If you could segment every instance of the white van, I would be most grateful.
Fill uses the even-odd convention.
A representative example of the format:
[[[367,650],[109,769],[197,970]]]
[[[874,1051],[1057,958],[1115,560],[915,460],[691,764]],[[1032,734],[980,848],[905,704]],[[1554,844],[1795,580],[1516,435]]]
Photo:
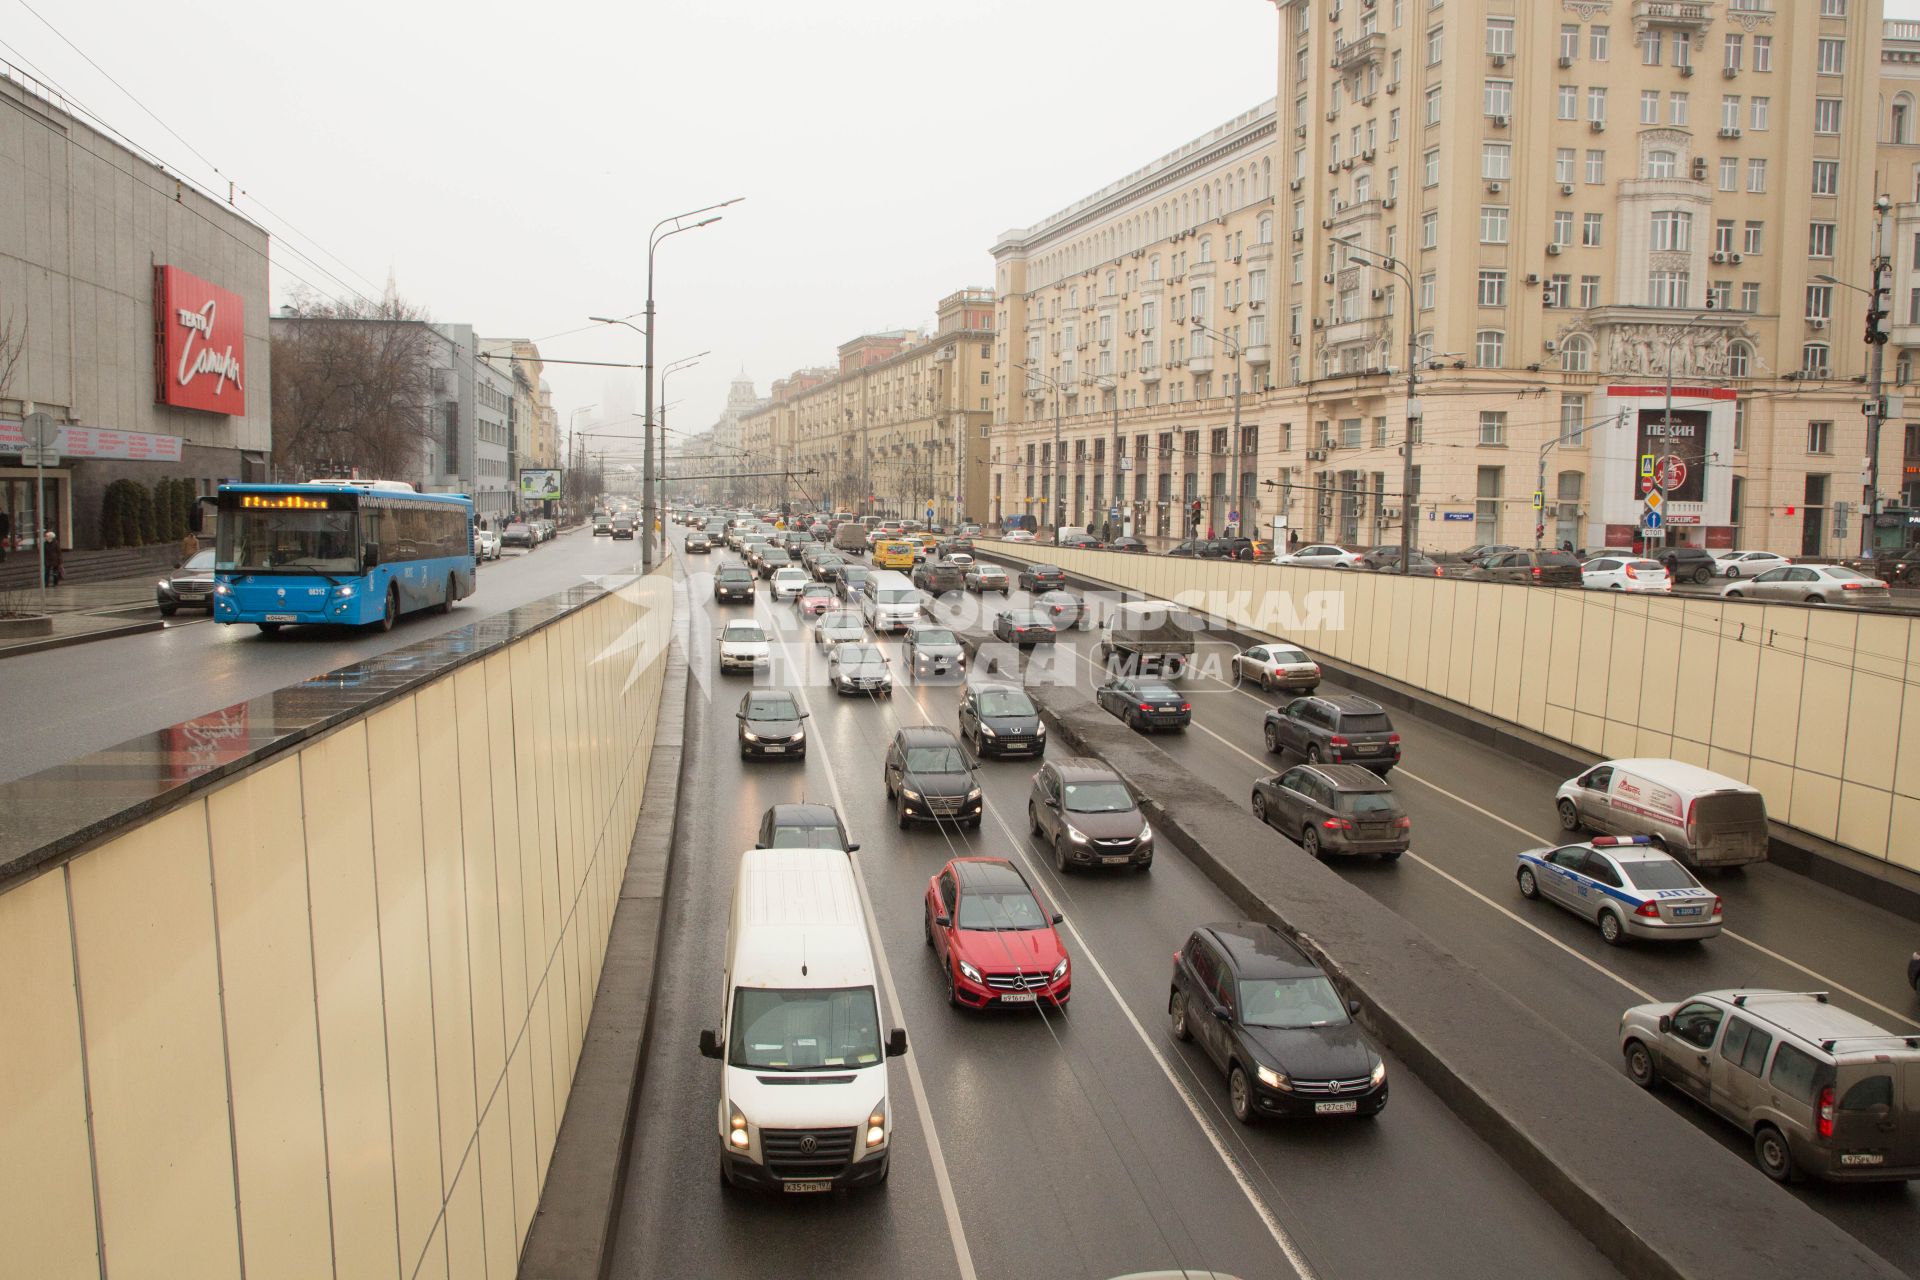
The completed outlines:
[[[1674,856],[1696,867],[1722,867],[1765,861],[1769,852],[1769,833],[1764,798],[1757,788],[1697,766],[1670,759],[1635,758],[1604,762],[1563,783],[1555,798],[1562,827],[1572,833],[1584,828],[1613,835],[1652,835]]]
[[[921,606],[921,593],[904,573],[894,570],[878,570],[868,575],[861,587],[861,609],[870,627],[876,632],[905,631],[918,620]]]
[[[724,1062],[717,1116],[720,1174],[723,1185],[805,1193],[879,1184],[888,1176],[891,1129],[885,1058],[905,1054],[906,1031],[896,1027],[882,1040],[873,957],[848,855],[833,849],[775,848],[743,853],[733,898],[722,990],[721,1029],[700,1032],[701,1053]]]

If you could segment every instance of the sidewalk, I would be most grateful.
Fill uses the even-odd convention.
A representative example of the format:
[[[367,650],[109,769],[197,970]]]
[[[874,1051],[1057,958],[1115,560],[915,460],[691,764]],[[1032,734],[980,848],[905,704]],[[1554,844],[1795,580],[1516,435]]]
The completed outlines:
[[[41,589],[31,586],[16,589],[14,596],[18,606],[38,612],[43,609],[52,614],[83,613],[109,608],[154,603],[156,582],[165,574],[155,572],[98,582],[66,584],[46,589],[43,604]]]
[[[94,640],[163,629],[165,625],[155,606],[155,585],[161,573],[151,573],[99,582],[67,584],[45,590],[44,608],[51,618],[51,632],[0,643],[0,659]],[[31,586],[0,593],[0,606],[36,612],[43,608],[41,589]]]

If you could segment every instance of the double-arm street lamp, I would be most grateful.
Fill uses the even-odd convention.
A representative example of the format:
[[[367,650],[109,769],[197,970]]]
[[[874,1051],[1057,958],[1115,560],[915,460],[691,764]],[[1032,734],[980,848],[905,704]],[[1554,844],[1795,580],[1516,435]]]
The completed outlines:
[[[1884,392],[1884,347],[1889,337],[1881,324],[1888,311],[1880,303],[1889,291],[1887,279],[1891,272],[1891,260],[1886,251],[1885,218],[1892,206],[1891,198],[1884,193],[1875,199],[1876,216],[1871,267],[1872,288],[1864,288],[1826,274],[1815,274],[1814,279],[1866,294],[1869,298],[1865,334],[1869,349],[1868,386],[1868,433],[1861,519],[1861,557],[1872,557],[1874,530],[1879,504],[1879,465],[1881,436],[1887,408]]]
[[[659,422],[656,429],[659,437],[660,463],[658,470],[659,508],[664,512],[667,495],[667,471],[666,412],[670,405],[666,401],[666,380],[672,373],[695,366],[709,351],[702,352],[670,362],[662,368],[660,380],[660,392],[662,403],[658,409]]]
[[[1236,536],[1245,536],[1241,507],[1246,497],[1241,476],[1242,423],[1241,418],[1242,396],[1242,365],[1244,349],[1238,340],[1196,319],[1190,319],[1190,327],[1197,333],[1214,337],[1229,348],[1235,363],[1232,438],[1230,453],[1232,473],[1227,519],[1223,524],[1233,524],[1236,528]]]
[[[654,420],[654,345],[655,333],[654,268],[656,251],[664,240],[674,235],[700,228],[721,220],[721,215],[713,212],[741,201],[745,197],[737,197],[662,219],[653,226],[648,239],[646,296],[644,310],[644,327],[605,317],[588,317],[596,322],[622,324],[641,333],[645,342],[643,420],[648,426],[643,458],[643,515],[642,572],[650,571],[653,563],[653,542],[656,519],[654,487],[655,465],[651,426]]]
[[[1401,505],[1401,551],[1399,563],[1401,573],[1409,573],[1411,568],[1412,542],[1411,532],[1416,513],[1413,474],[1413,446],[1419,435],[1423,408],[1418,397],[1416,310],[1415,282],[1407,265],[1391,257],[1345,244],[1347,260],[1393,274],[1406,285],[1406,401],[1405,410],[1406,428],[1401,450],[1403,459]]]
[[[1053,472],[1049,507],[1056,538],[1062,525],[1062,489],[1063,485],[1061,423],[1061,386],[1056,379],[1027,364],[1014,362],[1015,367],[1023,370],[1031,377],[1040,381],[1053,390],[1054,396],[1054,434],[1052,452]]]

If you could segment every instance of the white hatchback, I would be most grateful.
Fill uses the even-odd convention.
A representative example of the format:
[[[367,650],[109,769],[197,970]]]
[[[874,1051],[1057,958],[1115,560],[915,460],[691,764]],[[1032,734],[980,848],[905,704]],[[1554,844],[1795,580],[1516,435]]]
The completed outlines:
[[[812,581],[808,572],[798,567],[788,566],[776,569],[771,576],[770,584],[772,597],[776,600],[792,600],[798,597],[802,589]]]
[[[1666,593],[1671,591],[1671,578],[1666,568],[1657,561],[1635,557],[1601,556],[1587,561],[1582,567],[1583,586],[1588,589],[1636,592]]]

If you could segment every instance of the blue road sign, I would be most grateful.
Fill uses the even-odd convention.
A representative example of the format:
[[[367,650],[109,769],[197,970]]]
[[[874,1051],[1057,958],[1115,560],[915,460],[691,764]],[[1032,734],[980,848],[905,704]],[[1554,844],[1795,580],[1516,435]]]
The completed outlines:
[[[1656,529],[1661,527],[1663,523],[1663,516],[1657,511],[1647,511],[1644,517],[1644,526],[1650,529]]]
[[[1447,522],[1463,522],[1475,520],[1475,512],[1449,511],[1443,514],[1443,520]]]

